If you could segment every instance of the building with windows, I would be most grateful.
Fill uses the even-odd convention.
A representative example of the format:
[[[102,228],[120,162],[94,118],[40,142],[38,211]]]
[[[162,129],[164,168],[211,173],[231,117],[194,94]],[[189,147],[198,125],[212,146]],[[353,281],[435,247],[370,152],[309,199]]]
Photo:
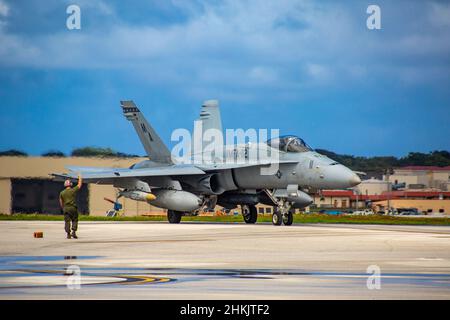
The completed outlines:
[[[385,200],[377,201],[373,202],[373,207],[376,212],[381,211],[387,210],[389,206],[397,210],[407,210],[412,208],[416,210],[421,214],[450,214],[450,199],[412,199],[404,198],[402,199],[396,198],[389,201]]]
[[[355,187],[354,188],[356,194],[356,192],[362,195],[379,195],[385,192],[389,191],[390,186],[390,182],[387,181],[374,178],[371,178],[367,180],[363,180],[360,184]]]
[[[450,191],[450,166],[445,167],[429,166],[408,166],[394,169],[394,173],[384,178],[395,185],[404,183],[406,189],[416,189],[435,188],[446,191]]]
[[[450,214],[450,192],[437,190],[408,190],[384,192],[380,194],[360,194],[356,191],[352,190],[323,190],[322,192],[314,196],[314,204],[317,208],[328,209],[350,210],[366,208],[373,208],[377,211],[384,210],[389,205],[393,208],[398,209],[411,208],[415,208],[422,213],[437,213]]]
[[[346,209],[351,207],[351,198],[354,194],[353,195],[353,191],[347,190],[323,190],[322,192],[317,194],[313,196],[315,207],[324,209],[329,208],[339,208]]]

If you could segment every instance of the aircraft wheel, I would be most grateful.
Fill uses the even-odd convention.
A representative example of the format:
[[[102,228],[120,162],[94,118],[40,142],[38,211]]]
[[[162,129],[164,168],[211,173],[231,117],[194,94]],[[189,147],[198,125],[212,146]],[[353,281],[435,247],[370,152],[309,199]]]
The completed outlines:
[[[287,226],[292,225],[293,221],[293,213],[290,209],[284,216],[283,214],[283,224]]]
[[[256,223],[257,219],[257,209],[255,205],[241,205],[241,209],[245,223],[253,224]]]
[[[282,215],[280,211],[279,210],[275,210],[275,211],[272,216],[272,221],[273,225],[274,225],[278,226],[282,224]]]
[[[172,210],[168,210],[167,212],[167,216],[169,223],[180,223],[182,215],[182,212]]]

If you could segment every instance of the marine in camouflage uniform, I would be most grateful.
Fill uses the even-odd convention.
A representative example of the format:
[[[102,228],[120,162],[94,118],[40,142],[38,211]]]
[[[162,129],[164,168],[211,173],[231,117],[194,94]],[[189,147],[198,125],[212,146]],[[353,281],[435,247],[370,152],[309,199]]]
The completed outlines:
[[[65,230],[67,234],[67,238],[69,239],[73,238],[78,239],[76,233],[78,225],[78,210],[76,202],[76,196],[82,185],[82,180],[81,175],[78,175],[78,183],[76,187],[72,187],[72,183],[70,180],[66,180],[64,183],[65,190],[61,191],[59,199],[60,200],[60,204],[64,214]]]

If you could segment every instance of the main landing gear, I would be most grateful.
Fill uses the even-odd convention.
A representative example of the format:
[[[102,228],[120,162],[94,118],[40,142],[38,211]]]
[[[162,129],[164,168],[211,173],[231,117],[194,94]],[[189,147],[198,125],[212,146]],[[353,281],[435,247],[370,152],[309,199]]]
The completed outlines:
[[[168,210],[167,212],[167,216],[169,223],[180,223],[181,219],[181,218],[183,214],[182,212],[172,210]]]
[[[256,223],[258,215],[257,214],[257,209],[255,205],[241,205],[241,209],[242,213],[245,223],[252,224]]]

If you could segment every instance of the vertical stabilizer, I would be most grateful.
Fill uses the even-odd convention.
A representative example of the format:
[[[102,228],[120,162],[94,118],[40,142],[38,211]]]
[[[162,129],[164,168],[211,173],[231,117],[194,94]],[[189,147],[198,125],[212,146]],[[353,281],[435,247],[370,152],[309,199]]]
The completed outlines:
[[[152,127],[147,121],[133,101],[121,101],[121,106],[123,110],[123,113],[127,120],[131,121],[147,154],[152,161],[164,163],[172,163],[171,159],[171,155],[169,150]]]
[[[208,100],[203,102],[200,113],[200,117],[195,121],[194,126],[193,137],[194,143],[192,147],[193,154],[196,155],[203,152],[205,148],[205,144],[208,145],[207,140],[211,138],[212,134],[215,138],[220,132],[220,140],[214,139],[214,143],[216,147],[223,146],[223,132],[219,104],[218,100]],[[205,135],[205,134],[209,130],[209,134]]]
[[[202,122],[202,126],[203,132],[209,129],[215,129],[223,133],[222,129],[222,125],[220,112],[218,100],[206,100],[202,105],[199,119],[198,120]]]

